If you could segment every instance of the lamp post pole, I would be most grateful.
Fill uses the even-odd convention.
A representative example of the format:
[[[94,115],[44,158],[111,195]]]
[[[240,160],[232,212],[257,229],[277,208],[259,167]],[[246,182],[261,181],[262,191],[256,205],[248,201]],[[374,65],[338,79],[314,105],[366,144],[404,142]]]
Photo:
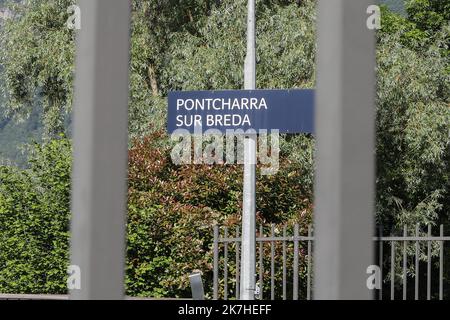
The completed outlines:
[[[257,139],[256,134],[247,134],[244,140],[244,175],[243,198],[242,233],[241,279],[240,296],[241,300],[254,300],[256,260],[255,254],[256,246],[255,223],[256,216],[255,211],[256,206],[255,201],[256,196],[255,192],[256,186],[256,143]],[[244,69],[244,84],[246,90],[253,90],[256,86],[256,51],[255,47],[256,43],[255,38],[255,0],[248,0],[247,35],[247,52]]]

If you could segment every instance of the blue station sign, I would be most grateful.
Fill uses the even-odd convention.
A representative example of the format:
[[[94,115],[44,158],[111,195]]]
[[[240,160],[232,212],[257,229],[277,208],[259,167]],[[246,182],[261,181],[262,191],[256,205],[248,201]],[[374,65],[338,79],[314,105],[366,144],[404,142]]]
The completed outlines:
[[[185,129],[191,133],[198,132],[204,132],[210,129],[217,129],[224,133],[228,130],[234,130],[241,129],[245,131],[252,129],[256,131],[277,129],[281,133],[314,133],[314,90],[306,89],[292,89],[290,90],[235,90],[213,91],[179,91],[169,92],[168,99],[168,129],[169,135],[178,129]]]

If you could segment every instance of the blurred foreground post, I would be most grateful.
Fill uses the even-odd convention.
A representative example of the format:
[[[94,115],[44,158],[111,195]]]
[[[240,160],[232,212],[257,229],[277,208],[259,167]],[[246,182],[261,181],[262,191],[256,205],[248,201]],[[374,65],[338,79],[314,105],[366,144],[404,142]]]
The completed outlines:
[[[366,286],[366,268],[373,263],[372,247],[375,180],[374,176],[375,72],[375,46],[374,31],[367,28],[366,22],[368,18],[367,9],[375,1],[369,0],[320,0],[318,7],[318,57],[316,115],[317,163],[315,194],[315,218],[316,246],[314,263],[315,299],[371,299],[371,294]]]
[[[71,290],[70,297],[74,299],[122,299],[124,295],[126,186],[127,158],[127,128],[130,16],[130,2],[122,0],[80,0],[81,16],[81,27],[77,39],[76,72],[74,106],[74,162],[72,176],[72,185],[71,264],[81,267],[81,288]]]

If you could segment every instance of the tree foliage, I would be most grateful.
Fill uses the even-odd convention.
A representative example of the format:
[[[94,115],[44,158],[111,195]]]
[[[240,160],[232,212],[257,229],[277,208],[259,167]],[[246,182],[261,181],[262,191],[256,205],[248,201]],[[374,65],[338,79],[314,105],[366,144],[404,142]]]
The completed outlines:
[[[177,166],[173,164],[170,155],[171,145],[163,147],[158,143],[163,137],[163,132],[157,132],[135,143],[129,154],[128,225],[128,240],[127,285],[129,294],[134,295],[163,296],[190,296],[188,275],[196,268],[204,273],[205,287],[209,293],[212,286],[212,230],[214,225],[228,226],[233,232],[236,225],[240,224],[243,174],[241,165],[189,165]],[[257,223],[267,225],[276,224],[279,232],[284,224],[291,226],[295,223],[300,223],[303,234],[311,221],[312,205],[312,190],[309,183],[304,182],[307,177],[301,165],[282,160],[282,166],[275,176],[257,176]]]
[[[415,224],[422,224],[440,222],[448,224],[448,217],[449,208],[446,200],[449,196],[449,121],[450,117],[449,98],[450,87],[449,56],[445,53],[449,48],[450,30],[447,25],[449,21],[441,18],[439,25],[431,23],[426,17],[437,15],[444,17],[448,14],[448,0],[441,1],[425,0],[410,0],[407,4],[408,18],[403,18],[389,11],[383,14],[383,28],[378,37],[377,67],[378,72],[377,93],[377,169],[377,219],[390,228],[401,230],[403,223],[412,228]]]
[[[402,17],[384,9],[382,29],[378,36],[377,68],[378,72],[377,95],[377,191],[376,203],[377,222],[385,227],[385,234],[402,234],[402,228],[406,225],[408,234],[415,234],[415,226],[419,226],[420,233],[425,236],[427,223],[431,225],[433,234],[439,234],[438,224],[444,224],[444,230],[450,230],[450,207],[448,203],[450,196],[450,133],[449,128],[450,110],[449,106],[450,78],[449,52],[450,32],[447,15],[449,1],[410,0],[407,4],[407,17]],[[397,252],[395,273],[403,274],[401,268],[402,254]],[[408,256],[415,256],[415,249],[412,244],[407,249]],[[439,256],[439,248],[433,245],[431,253],[433,257]],[[427,260],[427,254],[422,247],[419,256],[422,261]],[[401,290],[401,277],[395,277],[396,289]],[[414,275],[414,266],[408,264],[408,274]],[[444,281],[448,281],[450,273],[444,274]],[[423,267],[419,279],[425,276]],[[442,17],[435,20],[428,18],[438,16]],[[445,264],[449,261],[450,257],[446,255]],[[438,270],[438,266],[433,266],[433,272]]]
[[[127,290],[130,295],[189,296],[187,274],[194,269],[203,270],[209,289],[211,282],[211,254],[212,226],[216,223],[232,227],[240,222],[242,170],[240,166],[174,166],[169,158],[170,142],[165,132],[166,96],[170,90],[238,89],[243,87],[243,63],[245,55],[245,0],[191,0],[185,1],[142,0],[132,2],[129,126],[130,136],[127,242]],[[399,232],[404,224],[409,226],[444,223],[449,227],[449,81],[447,9],[434,1],[410,0],[406,19],[384,10],[383,29],[378,35],[377,58],[377,171],[376,220],[391,232]],[[8,292],[62,292],[64,287],[69,209],[70,146],[66,139],[47,142],[33,154],[30,169],[0,168],[0,264],[4,281],[0,280],[0,290]],[[45,1],[31,0],[15,9],[20,14],[7,23],[1,34],[0,59],[5,68],[5,84],[9,114],[29,115],[33,101],[42,99],[44,121],[48,133],[62,132],[64,114],[70,111],[72,95],[73,33],[65,27],[66,8],[72,1]],[[263,0],[257,2],[257,87],[262,88],[313,88],[315,83],[315,1]],[[258,223],[276,223],[278,232],[284,224],[301,223],[303,233],[311,218],[313,197],[314,139],[309,135],[294,135],[281,138],[280,170],[276,175],[258,177]],[[443,16],[439,25],[427,18],[435,14]],[[49,275],[56,276],[47,285]]]
[[[206,0],[175,1],[169,2],[146,0],[134,3],[134,7],[131,56],[131,71],[130,134],[132,138],[165,127],[167,91],[173,90],[206,89],[239,89],[243,87],[243,64],[245,56],[246,12],[246,1],[242,0],[233,1],[229,0],[218,1]],[[315,45],[314,0],[300,1],[259,1],[257,9],[257,32],[258,40],[257,87],[263,88],[312,87],[313,81]]]
[[[448,217],[443,209],[444,199],[448,198],[449,169],[449,121],[450,117],[449,98],[450,86],[449,75],[444,71],[447,61],[441,57],[436,47],[430,47],[426,53],[421,54],[407,48],[400,48],[396,36],[384,38],[378,52],[378,108],[377,131],[377,188],[378,192],[377,203],[378,218],[387,225],[400,227],[403,223],[410,225],[432,223],[437,220],[439,212],[445,215],[441,218]]]
[[[449,46],[450,44],[450,0],[406,0],[406,18],[390,11],[386,6],[382,6],[382,13],[383,21],[381,33],[391,35],[396,34],[400,34],[398,41],[404,45],[409,47],[417,51],[426,50],[431,45],[437,45],[442,49],[442,54],[448,56],[450,52]]]
[[[0,292],[7,293],[66,293],[66,273],[68,262],[68,246],[69,232],[71,147],[68,140],[62,138],[43,145],[35,144],[29,160],[31,169],[19,169],[14,167],[0,166]]]
[[[32,0],[11,5],[15,16],[5,22],[0,34],[0,64],[4,66],[3,76],[4,84],[4,93],[8,99],[6,105],[8,114],[24,119],[30,115],[36,102],[40,103],[43,108],[43,119],[46,136],[51,136],[65,131],[65,122],[70,111],[71,111],[74,55],[74,32],[66,27],[66,23],[69,16],[66,9],[75,2],[71,0],[55,0],[49,1]]]
[[[406,6],[407,13],[410,20],[415,23],[418,28],[427,32],[430,34],[438,31],[443,27],[447,26],[450,22],[450,0],[408,0]]]

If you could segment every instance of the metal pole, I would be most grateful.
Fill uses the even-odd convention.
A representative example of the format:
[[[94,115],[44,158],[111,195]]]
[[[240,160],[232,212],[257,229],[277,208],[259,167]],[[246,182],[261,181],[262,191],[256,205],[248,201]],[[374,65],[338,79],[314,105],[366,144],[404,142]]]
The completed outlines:
[[[214,233],[213,254],[213,299],[216,300],[218,299],[218,286],[219,258],[219,229],[218,225],[214,225]]]
[[[204,291],[203,282],[201,277],[201,273],[197,272],[196,272],[188,276],[189,277],[192,295],[192,299],[195,300],[204,300]]]
[[[127,135],[129,52],[130,24],[130,2],[121,0],[79,0],[82,17],[82,26],[77,38],[77,52],[74,109],[74,160],[72,180],[71,264],[79,267],[81,288],[72,289],[69,296],[73,299],[124,299],[125,239],[125,217],[126,207]]]
[[[318,55],[316,121],[316,131],[317,151],[316,155],[315,216],[316,240],[314,266],[315,299],[371,299],[372,295],[366,286],[367,275],[366,271],[368,266],[373,264],[373,237],[374,193],[374,134],[375,112],[374,104],[375,94],[375,42],[374,31],[367,28],[367,8],[374,0],[318,0]]]
[[[255,199],[256,177],[256,134],[254,135],[247,135],[244,141],[244,178],[242,228],[242,247],[241,270],[241,279],[240,296],[242,300],[254,300],[256,257],[255,253],[256,247],[255,224]],[[255,0],[248,0],[248,17],[247,21],[248,25],[247,34],[247,55],[245,60],[244,73],[244,77],[245,89],[251,90],[256,88],[256,61],[255,47],[256,43],[255,38]]]

